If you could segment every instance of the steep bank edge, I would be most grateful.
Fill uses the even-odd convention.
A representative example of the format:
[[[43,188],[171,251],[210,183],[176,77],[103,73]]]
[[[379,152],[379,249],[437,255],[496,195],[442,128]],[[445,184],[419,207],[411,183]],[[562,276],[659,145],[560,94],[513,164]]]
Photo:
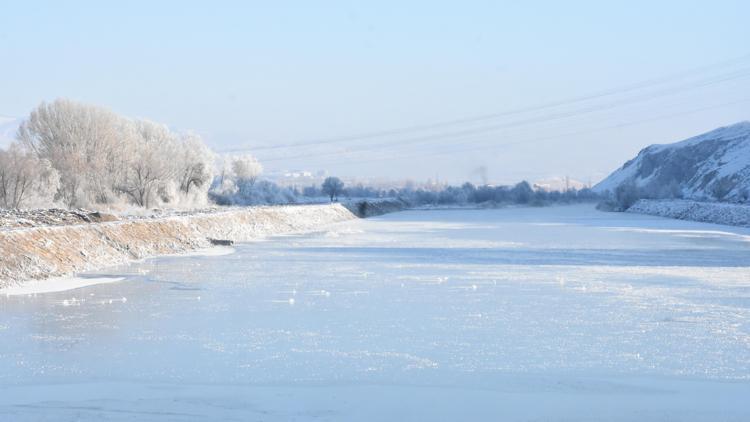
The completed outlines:
[[[304,232],[318,229],[328,224],[400,210],[406,208],[400,201],[356,201],[346,204],[252,207],[215,213],[146,220],[138,220],[51,227],[41,227],[0,231],[0,288],[19,284],[29,280],[71,275],[79,272],[95,270],[135,260],[163,255],[184,253],[212,246],[208,238],[231,240],[237,242],[248,241],[272,235]],[[360,215],[359,211],[365,209],[365,213]]]

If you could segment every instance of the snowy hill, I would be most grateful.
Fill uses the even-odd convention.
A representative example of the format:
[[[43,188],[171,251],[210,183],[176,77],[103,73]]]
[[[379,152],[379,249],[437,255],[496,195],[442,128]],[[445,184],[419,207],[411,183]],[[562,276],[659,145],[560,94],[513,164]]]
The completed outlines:
[[[580,181],[564,177],[549,177],[549,178],[538,180],[533,183],[534,188],[549,191],[565,191],[568,189],[573,189],[580,190],[587,187],[587,185]]]
[[[21,119],[13,118],[12,117],[0,116],[0,148],[6,148],[15,139],[16,133],[21,122]]]
[[[750,122],[745,121],[729,126],[720,128],[686,140],[672,144],[649,146],[593,188],[597,192],[614,191],[618,186],[631,183],[638,187],[645,196],[659,198],[679,196],[690,199],[733,201],[747,201],[750,188]]]

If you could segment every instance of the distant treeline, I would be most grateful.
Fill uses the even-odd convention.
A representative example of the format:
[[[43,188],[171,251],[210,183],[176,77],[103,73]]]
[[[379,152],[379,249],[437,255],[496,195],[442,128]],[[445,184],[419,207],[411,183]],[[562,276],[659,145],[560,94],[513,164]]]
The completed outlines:
[[[435,189],[429,189],[419,188],[381,189],[360,185],[344,187],[342,196],[354,198],[399,198],[415,206],[424,205],[504,204],[515,204],[539,206],[557,203],[592,202],[602,199],[599,195],[587,188],[578,190],[570,189],[565,191],[533,189],[530,183],[523,181],[513,186],[493,186],[489,185],[477,186],[467,182],[460,186],[447,186]],[[302,189],[302,195],[308,197],[316,197],[323,196],[320,188],[315,185]]]

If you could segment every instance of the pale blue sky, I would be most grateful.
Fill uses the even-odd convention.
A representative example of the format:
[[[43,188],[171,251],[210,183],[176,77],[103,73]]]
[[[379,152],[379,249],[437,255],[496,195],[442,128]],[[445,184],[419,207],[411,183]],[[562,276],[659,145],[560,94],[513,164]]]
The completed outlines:
[[[522,114],[482,122],[510,126],[473,137],[441,136],[466,126],[448,127],[429,132],[426,140],[401,143],[401,139],[425,136],[420,132],[296,148],[256,150],[268,169],[296,168],[325,169],[338,174],[423,179],[436,176],[453,182],[475,177],[474,168],[487,165],[492,181],[506,181],[561,175],[597,180],[649,143],[674,141],[719,126],[750,118],[750,24],[750,1],[501,2],[497,1],[257,2],[103,2],[3,1],[0,31],[0,115],[22,117],[41,101],[62,97],[103,105],[121,113],[166,123],[175,128],[199,132],[217,149],[299,143],[514,110],[618,88],[712,64],[723,64],[636,91],[528,115]],[[579,110],[588,106],[607,106],[602,112]],[[633,99],[611,104],[631,95]]]

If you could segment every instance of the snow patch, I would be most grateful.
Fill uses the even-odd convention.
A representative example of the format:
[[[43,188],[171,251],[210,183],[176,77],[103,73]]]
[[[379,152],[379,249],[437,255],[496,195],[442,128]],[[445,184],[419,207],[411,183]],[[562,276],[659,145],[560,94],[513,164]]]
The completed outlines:
[[[52,293],[72,290],[95,285],[113,283],[121,281],[125,278],[119,277],[56,277],[43,280],[33,280],[17,286],[11,286],[0,289],[0,295],[11,296],[35,295],[37,294]]]

